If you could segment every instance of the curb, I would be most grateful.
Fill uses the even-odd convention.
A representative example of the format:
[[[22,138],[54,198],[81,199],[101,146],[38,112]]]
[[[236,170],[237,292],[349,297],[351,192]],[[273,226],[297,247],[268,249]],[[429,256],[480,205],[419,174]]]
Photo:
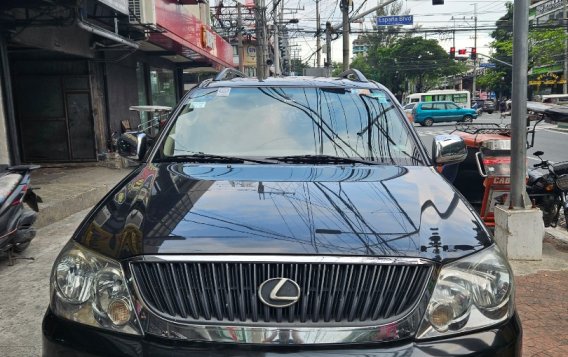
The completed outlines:
[[[545,232],[549,237],[553,239],[561,242],[565,244],[568,244],[568,230],[563,228],[557,227],[545,227]]]

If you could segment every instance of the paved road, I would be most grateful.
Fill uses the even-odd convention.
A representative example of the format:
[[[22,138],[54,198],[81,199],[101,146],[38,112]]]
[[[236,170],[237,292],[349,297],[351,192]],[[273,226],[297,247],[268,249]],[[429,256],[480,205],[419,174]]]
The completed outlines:
[[[529,161],[527,165],[532,166],[532,164],[541,161],[532,155],[533,152],[540,150],[545,152],[544,158],[555,162],[568,160],[568,132],[563,132],[556,130],[557,125],[543,122],[536,126],[535,142],[535,146],[527,151]],[[431,127],[425,127],[415,124],[415,128],[427,149],[430,150],[432,141],[435,135],[443,134],[447,134],[451,132],[455,129],[455,122],[450,123],[443,123],[435,124]],[[475,120],[475,122],[482,123],[497,123],[505,125],[511,122],[510,116],[501,120],[500,114],[495,112],[491,114],[484,113],[481,117]]]

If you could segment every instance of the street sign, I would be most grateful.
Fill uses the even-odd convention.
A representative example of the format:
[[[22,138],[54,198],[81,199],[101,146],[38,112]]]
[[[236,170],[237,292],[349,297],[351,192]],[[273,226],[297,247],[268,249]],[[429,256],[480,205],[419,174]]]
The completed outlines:
[[[412,25],[413,23],[413,15],[407,15],[403,16],[379,16],[376,20],[377,26],[401,25]]]
[[[496,64],[494,63],[480,63],[479,66],[483,68],[496,68]]]

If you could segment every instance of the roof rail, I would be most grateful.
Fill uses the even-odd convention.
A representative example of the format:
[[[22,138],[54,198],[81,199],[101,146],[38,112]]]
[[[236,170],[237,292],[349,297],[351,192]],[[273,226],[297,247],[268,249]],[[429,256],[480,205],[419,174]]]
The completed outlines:
[[[220,81],[226,79],[231,79],[237,77],[247,78],[247,75],[235,69],[231,68],[225,68],[215,76],[214,81]]]
[[[368,82],[367,78],[358,70],[356,69],[349,69],[339,74],[338,78],[351,79],[348,77],[352,76],[355,76],[357,81],[364,82]]]

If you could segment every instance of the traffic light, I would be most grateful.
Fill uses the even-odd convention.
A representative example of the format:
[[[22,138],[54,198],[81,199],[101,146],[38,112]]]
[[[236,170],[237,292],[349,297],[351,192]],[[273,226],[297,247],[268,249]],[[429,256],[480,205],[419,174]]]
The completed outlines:
[[[459,55],[466,55],[467,51],[466,49],[459,49],[458,52]]]
[[[432,0],[432,5],[442,5],[444,4],[444,0]]]
[[[450,47],[449,57],[452,59],[455,59],[455,47]]]
[[[475,47],[471,49],[470,57],[472,60],[476,60],[477,56],[476,48]]]

